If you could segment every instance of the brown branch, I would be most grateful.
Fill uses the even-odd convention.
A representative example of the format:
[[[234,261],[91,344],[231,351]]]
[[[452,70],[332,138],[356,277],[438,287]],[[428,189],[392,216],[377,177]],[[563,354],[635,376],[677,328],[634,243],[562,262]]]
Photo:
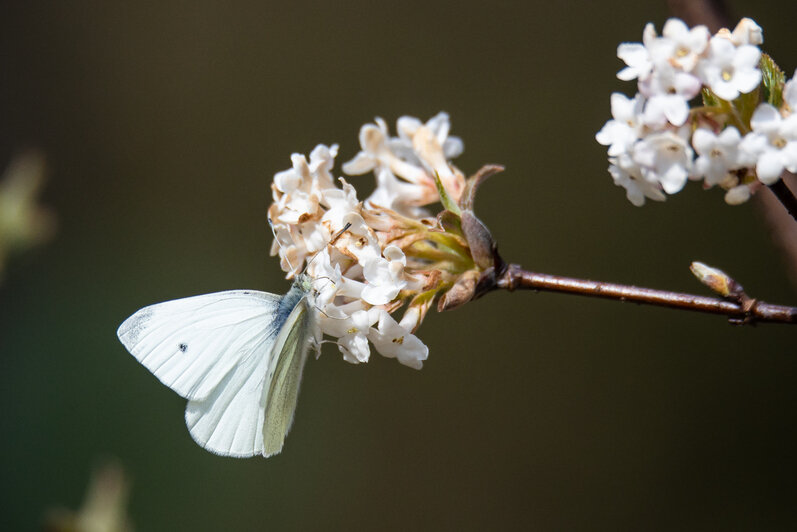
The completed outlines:
[[[745,296],[737,301],[610,283],[571,278],[523,270],[519,265],[511,264],[501,268],[502,272],[498,274],[491,268],[483,274],[476,292],[476,298],[489,291],[500,289],[512,290],[523,289],[558,292],[659,306],[692,311],[725,315],[733,324],[750,324],[760,322],[787,323],[797,323],[797,308],[766,303]]]

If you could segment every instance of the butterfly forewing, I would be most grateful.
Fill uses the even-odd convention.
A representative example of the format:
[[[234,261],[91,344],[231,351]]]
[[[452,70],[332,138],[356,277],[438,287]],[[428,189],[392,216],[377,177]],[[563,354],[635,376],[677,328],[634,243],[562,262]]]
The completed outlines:
[[[265,292],[234,290],[197,296],[161,303],[143,308],[122,323],[117,332],[120,340],[129,351],[162,382],[183,397],[194,400],[207,398],[225,377],[238,365],[256,351],[269,353],[278,330],[272,319],[281,297]]]

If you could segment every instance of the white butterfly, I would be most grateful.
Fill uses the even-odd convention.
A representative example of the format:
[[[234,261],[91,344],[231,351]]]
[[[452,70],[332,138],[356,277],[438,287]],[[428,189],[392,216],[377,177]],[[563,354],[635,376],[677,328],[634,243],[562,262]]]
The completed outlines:
[[[285,296],[256,291],[233,290],[169,301],[143,308],[123,322],[116,333],[129,352],[162,382],[188,401],[185,417],[190,434],[199,445],[216,454],[235,457],[270,456],[280,452],[293,420],[302,373],[309,349],[314,340],[318,321],[311,295],[312,288],[308,277],[301,273]]]

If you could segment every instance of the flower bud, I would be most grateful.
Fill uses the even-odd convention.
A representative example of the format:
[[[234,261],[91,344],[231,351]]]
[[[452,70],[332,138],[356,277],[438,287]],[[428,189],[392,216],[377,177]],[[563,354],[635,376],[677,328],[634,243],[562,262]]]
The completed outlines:
[[[696,261],[691,263],[690,269],[698,280],[715,292],[724,297],[737,297],[743,293],[743,289],[741,285],[734,280],[723,271],[700,262]]]

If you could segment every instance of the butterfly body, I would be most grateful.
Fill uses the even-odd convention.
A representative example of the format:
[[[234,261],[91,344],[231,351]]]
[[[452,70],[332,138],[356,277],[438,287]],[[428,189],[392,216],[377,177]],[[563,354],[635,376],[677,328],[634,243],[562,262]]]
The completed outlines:
[[[198,444],[216,454],[235,457],[270,456],[280,452],[293,420],[303,368],[315,336],[317,321],[309,278],[300,274],[286,295],[282,296],[259,291],[235,290],[184,298],[145,307],[124,321],[117,331],[119,339],[133,356],[166,385],[188,401],[185,417],[190,434]]]

